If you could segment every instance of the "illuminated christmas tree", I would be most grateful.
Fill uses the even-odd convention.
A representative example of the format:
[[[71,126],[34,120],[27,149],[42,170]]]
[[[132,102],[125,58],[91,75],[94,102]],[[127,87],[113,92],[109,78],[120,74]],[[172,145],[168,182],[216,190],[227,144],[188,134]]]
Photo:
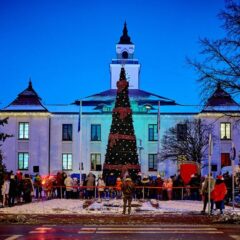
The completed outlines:
[[[115,177],[120,175],[123,177],[128,174],[134,180],[140,170],[140,166],[138,162],[138,158],[136,142],[136,138],[134,132],[133,121],[132,116],[132,112],[129,99],[128,92],[129,83],[126,79],[125,69],[122,66],[119,80],[117,83],[117,94],[114,108],[112,114],[112,123],[108,140],[107,151],[105,157],[105,163],[103,169],[103,175],[105,179],[110,173],[114,173]]]

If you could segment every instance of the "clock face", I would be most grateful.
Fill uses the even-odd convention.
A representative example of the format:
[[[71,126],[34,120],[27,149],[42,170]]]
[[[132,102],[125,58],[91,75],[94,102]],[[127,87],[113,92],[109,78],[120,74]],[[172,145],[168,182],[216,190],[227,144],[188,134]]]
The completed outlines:
[[[123,51],[122,54],[122,58],[124,59],[128,59],[128,52],[127,51]]]

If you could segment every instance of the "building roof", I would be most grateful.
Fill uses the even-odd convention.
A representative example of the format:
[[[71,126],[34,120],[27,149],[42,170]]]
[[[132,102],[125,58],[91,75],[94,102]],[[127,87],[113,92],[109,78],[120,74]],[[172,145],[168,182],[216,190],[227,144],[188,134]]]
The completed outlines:
[[[163,105],[161,106],[160,107],[160,113],[164,115],[194,115],[199,113],[200,111],[200,106],[194,105]],[[54,104],[46,105],[46,106],[49,111],[50,112],[54,114],[70,114],[75,115],[80,113],[79,102],[79,101],[74,102],[76,103],[68,104]],[[112,107],[114,107],[110,104],[99,103],[98,105],[92,106],[85,105],[85,102],[81,102],[83,103],[82,108],[82,113],[85,114],[112,114]],[[150,109],[145,108],[145,111],[140,111],[132,109],[135,115],[136,114],[157,114],[158,112],[158,108],[157,106],[153,107],[149,108]],[[104,107],[109,107],[109,109],[105,111]]]
[[[41,102],[41,99],[33,88],[32,83],[30,78],[28,87],[22,92],[19,94],[18,95],[16,99],[6,107],[1,110],[2,111],[31,111],[46,112],[48,111],[43,105]]]
[[[123,33],[121,37],[120,36],[120,40],[118,44],[133,44],[131,41],[131,39],[128,35],[127,25],[126,22],[124,24]]]
[[[158,105],[159,100],[161,105],[175,105],[177,104],[174,100],[163,97],[156,94],[145,91],[138,89],[129,89],[129,95],[130,101],[135,101],[139,103],[140,104],[145,104]],[[97,105],[102,103],[109,104],[114,102],[116,98],[117,89],[110,89],[105,91],[104,91],[87,97],[83,99],[83,105]]]
[[[228,93],[222,88],[220,83],[218,83],[217,86],[216,90],[214,92],[207,101],[206,105],[205,106],[202,111],[203,112],[237,112],[235,111],[239,112],[240,110],[240,105],[236,102],[233,99],[229,93]]]
[[[160,110],[161,114],[193,114],[213,112],[240,112],[240,105],[233,100],[230,95],[219,86],[218,86],[216,90],[208,100],[202,111],[201,110],[201,106],[187,105],[182,105],[177,103],[173,100],[153,93],[138,89],[129,89],[129,96],[131,104],[135,105],[133,112],[141,114],[148,113],[156,114],[158,111],[158,104],[160,101]],[[2,112],[48,112],[58,114],[79,114],[80,109],[79,107],[80,101],[76,100],[75,102],[67,104],[48,104],[44,105],[41,103],[41,99],[33,88],[30,80],[28,87],[22,92],[18,96],[15,100],[6,107],[0,110]],[[91,95],[81,100],[82,108],[82,113],[87,114],[94,114],[111,113],[113,105],[116,99],[117,89],[110,89],[99,93]],[[141,110],[145,108],[145,111]]]

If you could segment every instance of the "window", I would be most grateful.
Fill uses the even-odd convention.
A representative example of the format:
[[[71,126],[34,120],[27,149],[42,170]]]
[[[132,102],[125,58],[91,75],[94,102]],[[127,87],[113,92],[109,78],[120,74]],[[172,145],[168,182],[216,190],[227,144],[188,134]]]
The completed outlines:
[[[230,153],[221,153],[221,168],[227,166],[231,166]]]
[[[221,123],[220,128],[221,140],[230,140],[231,138],[231,123],[225,122],[227,123]]]
[[[99,124],[92,124],[91,127],[91,141],[101,141],[101,125]]]
[[[123,51],[122,54],[122,58],[124,59],[128,59],[128,52],[127,51]]]
[[[65,141],[72,141],[72,124],[63,124],[62,127],[62,140]]]
[[[62,169],[65,170],[72,170],[72,154],[68,153],[64,153],[63,155],[62,153]]]
[[[25,153],[21,152],[22,153],[18,153],[18,170],[28,170],[29,164],[29,153]]]
[[[148,157],[148,163],[149,171],[157,171],[157,154],[149,154]]]
[[[186,141],[187,139],[187,124],[177,124],[177,141]]]
[[[18,136],[19,134],[19,139],[24,139],[22,140],[26,139],[29,139],[29,123],[27,122],[20,122],[19,125],[19,132]]]
[[[102,170],[101,161],[101,154],[95,153],[93,154],[91,154],[91,170],[94,171],[100,171]]]
[[[148,127],[148,140],[151,141],[157,141],[158,139],[157,124],[149,124]]]

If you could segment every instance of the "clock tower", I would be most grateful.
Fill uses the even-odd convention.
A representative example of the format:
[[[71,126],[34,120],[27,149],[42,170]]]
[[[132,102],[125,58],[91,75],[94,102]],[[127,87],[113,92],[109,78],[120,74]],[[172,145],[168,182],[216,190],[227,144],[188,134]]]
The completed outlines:
[[[124,24],[123,33],[117,45],[116,43],[116,59],[112,59],[112,61],[110,65],[111,81],[111,89],[117,89],[117,88],[116,84],[119,79],[120,71],[123,64],[125,66],[124,67],[126,74],[127,81],[129,82],[129,89],[138,89],[139,87],[139,81],[140,65],[138,61],[138,59],[134,59],[134,54],[135,46],[131,41],[130,37],[128,35],[127,25],[126,22]]]

